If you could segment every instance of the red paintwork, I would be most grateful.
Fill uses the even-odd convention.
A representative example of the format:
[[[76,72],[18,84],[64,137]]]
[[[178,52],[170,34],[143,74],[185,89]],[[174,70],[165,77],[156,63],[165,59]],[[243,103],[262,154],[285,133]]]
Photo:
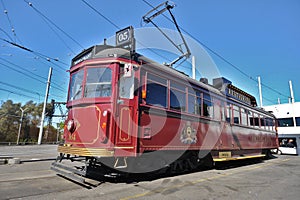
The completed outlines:
[[[89,65],[101,65],[97,62],[102,62],[109,61],[106,65],[111,68],[113,73],[112,82],[112,96],[108,98],[84,99],[67,102],[67,106],[69,109],[68,120],[73,119],[76,125],[76,130],[71,134],[65,127],[65,143],[70,144],[74,147],[97,148],[105,148],[111,150],[115,150],[115,156],[137,156],[146,151],[161,150],[225,150],[243,150],[252,149],[257,150],[277,148],[277,134],[274,132],[252,128],[242,126],[198,116],[191,115],[187,113],[181,113],[181,118],[171,117],[165,118],[166,114],[166,110],[159,108],[154,108],[145,104],[144,101],[139,102],[139,98],[137,95],[132,99],[122,99],[118,98],[118,79],[119,67],[118,62],[131,62],[125,59],[115,58],[114,62],[109,59],[102,59],[86,60],[71,68],[71,73],[77,69]],[[192,129],[196,131],[196,136],[197,140],[195,144],[184,144],[181,140],[181,135],[190,121]],[[134,72],[134,77],[142,83],[145,82],[140,74],[141,69]],[[150,108],[165,115],[150,114],[140,110],[146,110]],[[108,111],[108,116],[103,116],[103,111]],[[216,119],[220,119],[219,113],[215,113]],[[102,125],[104,121],[107,126],[103,129]],[[122,101],[122,104],[117,103],[118,99]],[[174,111],[175,115],[180,116],[179,113]],[[175,77],[180,80],[180,77]]]

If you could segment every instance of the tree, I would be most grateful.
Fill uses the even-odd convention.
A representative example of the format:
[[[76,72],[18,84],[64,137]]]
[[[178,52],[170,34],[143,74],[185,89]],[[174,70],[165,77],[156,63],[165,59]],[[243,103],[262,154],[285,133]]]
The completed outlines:
[[[21,107],[24,111],[22,126],[20,137],[20,142],[33,142],[33,143],[37,142],[38,135],[43,105],[42,103],[38,104],[32,101],[28,101],[25,105],[22,106],[21,103],[15,103],[14,104],[12,100],[8,100],[2,103],[0,107],[0,142],[16,142],[17,138],[18,130],[20,123],[20,119],[22,111],[20,109]],[[47,138],[44,138],[48,141],[56,141],[56,135],[57,131],[54,127],[50,126],[47,130]],[[46,120],[49,120],[54,111],[53,107],[54,105],[49,102],[46,106]]]
[[[16,141],[20,115],[19,116],[20,109],[19,109],[21,105],[20,103],[16,104],[12,103],[14,102],[10,100],[8,100],[1,105],[0,114],[0,141]]]

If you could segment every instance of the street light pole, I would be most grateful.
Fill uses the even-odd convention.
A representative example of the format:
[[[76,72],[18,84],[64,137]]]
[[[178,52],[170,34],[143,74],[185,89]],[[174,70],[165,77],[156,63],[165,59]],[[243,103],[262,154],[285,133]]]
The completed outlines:
[[[21,132],[22,125],[23,119],[24,110],[25,111],[28,109],[26,108],[23,110],[20,106],[21,114],[20,123],[18,133],[17,140],[16,144],[17,142],[17,146],[19,144],[19,140]]]

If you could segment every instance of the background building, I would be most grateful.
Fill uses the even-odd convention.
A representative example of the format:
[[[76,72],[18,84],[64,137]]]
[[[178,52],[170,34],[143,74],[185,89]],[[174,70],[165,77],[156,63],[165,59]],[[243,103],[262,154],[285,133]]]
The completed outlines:
[[[264,110],[272,112],[275,115],[278,120],[278,131],[279,141],[283,147],[288,144],[287,143],[292,139],[297,151],[298,156],[300,153],[300,102],[291,102],[293,103],[280,104],[268,106],[264,106]]]

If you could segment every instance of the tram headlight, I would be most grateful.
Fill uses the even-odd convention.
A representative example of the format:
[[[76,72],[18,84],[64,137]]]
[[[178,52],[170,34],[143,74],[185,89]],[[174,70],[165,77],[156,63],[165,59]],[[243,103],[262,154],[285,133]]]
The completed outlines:
[[[67,127],[68,131],[72,133],[73,131],[74,133],[75,127],[75,123],[73,119],[69,120],[67,123]]]

